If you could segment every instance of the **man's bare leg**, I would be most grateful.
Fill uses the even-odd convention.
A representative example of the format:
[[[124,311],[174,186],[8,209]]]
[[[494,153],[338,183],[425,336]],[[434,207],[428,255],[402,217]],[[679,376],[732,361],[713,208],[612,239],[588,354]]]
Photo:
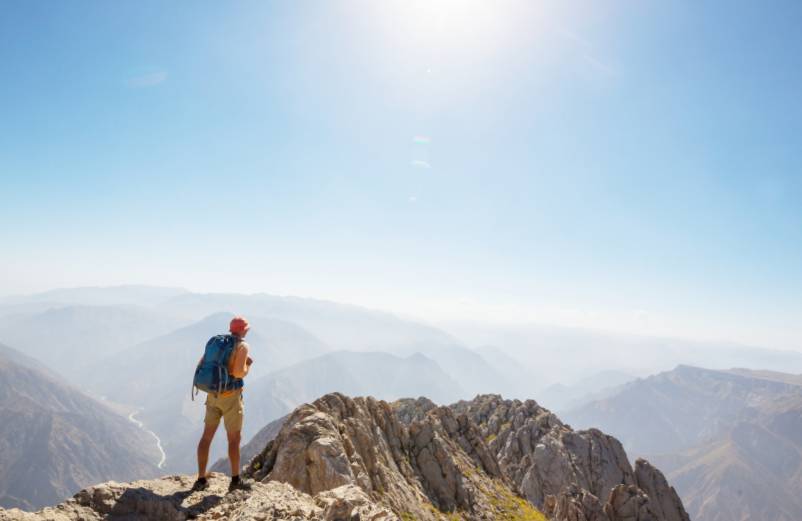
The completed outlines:
[[[232,478],[229,487],[229,492],[236,490],[243,490],[248,491],[252,490],[252,486],[249,480],[244,480],[239,477],[240,467],[240,441],[241,435],[240,431],[227,432],[228,440],[228,454],[231,467],[231,474]]]
[[[197,448],[198,470],[198,478],[205,478],[210,448],[213,439],[218,426],[205,425],[203,433]]]
[[[231,477],[239,475],[240,467],[240,451],[241,431],[235,431],[233,432],[227,432],[228,442],[228,455],[231,467]]]

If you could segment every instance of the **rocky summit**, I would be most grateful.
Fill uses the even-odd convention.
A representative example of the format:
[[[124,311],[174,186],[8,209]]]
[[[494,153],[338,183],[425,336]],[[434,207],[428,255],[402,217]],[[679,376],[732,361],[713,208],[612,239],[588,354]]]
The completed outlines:
[[[321,520],[326,521],[358,519],[381,521],[398,520],[397,516],[388,510],[377,505],[359,488],[351,485],[342,486],[311,497],[282,482],[257,483],[251,492],[238,491],[227,494],[228,477],[214,472],[209,479],[210,487],[202,492],[189,492],[194,476],[170,476],[159,479],[121,484],[109,482],[82,490],[71,499],[54,507],[44,509],[36,513],[28,513],[15,509],[4,511],[0,508],[0,521],[77,521],[87,521],[107,519],[177,521],[190,519],[248,521]]]
[[[424,398],[390,403],[372,398],[351,398],[335,392],[299,407],[287,417],[281,428],[247,466],[243,474],[255,480],[253,491],[226,494],[227,477],[214,473],[207,491],[190,493],[193,476],[175,476],[123,484],[110,482],[83,490],[65,503],[34,513],[0,509],[0,521],[124,519],[206,519],[428,521],[452,520],[657,521],[688,521],[683,505],[661,473],[644,460],[638,460],[633,470],[619,442],[597,430],[575,431],[534,401],[503,400],[500,396],[486,395],[448,406],[438,406]]]

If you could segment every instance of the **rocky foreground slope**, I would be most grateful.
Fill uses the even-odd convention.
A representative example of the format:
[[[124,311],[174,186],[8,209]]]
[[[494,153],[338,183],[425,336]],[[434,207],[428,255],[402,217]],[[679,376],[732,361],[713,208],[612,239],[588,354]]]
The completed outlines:
[[[189,519],[245,521],[305,521],[318,520],[323,521],[352,520],[395,521],[399,519],[395,514],[372,501],[365,492],[353,485],[344,486],[311,497],[282,482],[257,483],[249,494],[242,491],[227,493],[228,477],[215,472],[210,478],[210,486],[205,492],[189,493],[194,477],[184,476],[169,476],[161,479],[128,483],[109,482],[82,490],[71,499],[59,505],[31,514],[14,509],[6,511],[0,509],[0,521],[50,521],[141,520],[182,521]]]
[[[279,432],[250,463],[244,472],[258,482],[253,491],[224,494],[225,478],[215,473],[211,489],[202,493],[188,494],[192,477],[178,476],[126,484],[108,483],[84,490],[65,503],[33,514],[0,510],[0,520],[187,519],[217,519],[430,520],[543,520],[547,517],[557,521],[685,521],[689,519],[678,497],[659,471],[641,459],[632,469],[619,441],[596,430],[576,432],[533,401],[507,401],[491,394],[449,406],[437,406],[425,398],[389,403],[371,398],[350,398],[335,392],[300,407],[289,416]]]

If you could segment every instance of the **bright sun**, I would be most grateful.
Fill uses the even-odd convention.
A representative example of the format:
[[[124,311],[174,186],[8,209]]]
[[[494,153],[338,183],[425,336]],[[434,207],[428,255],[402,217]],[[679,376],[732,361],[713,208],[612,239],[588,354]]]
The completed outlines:
[[[481,58],[498,51],[505,45],[537,32],[542,20],[536,3],[519,1],[441,0],[423,0],[401,1],[390,1],[376,3],[383,28],[393,36],[405,39],[432,52],[464,57]]]

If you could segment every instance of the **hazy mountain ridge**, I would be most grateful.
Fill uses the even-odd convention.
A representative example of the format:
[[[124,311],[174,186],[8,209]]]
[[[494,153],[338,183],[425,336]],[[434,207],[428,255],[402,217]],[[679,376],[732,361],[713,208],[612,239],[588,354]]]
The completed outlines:
[[[59,381],[63,379],[63,377],[46,366],[42,362],[19,351],[3,344],[0,344],[0,358],[31,369],[44,373],[52,379]]]
[[[542,396],[538,390],[555,381],[585,381],[628,352],[647,345],[667,352],[664,362],[689,351],[689,345],[664,339],[629,339],[623,350],[612,349],[622,337],[599,338],[592,332],[571,332],[568,350],[562,341],[563,331],[555,327],[542,337],[508,335],[509,346],[469,350],[463,346],[481,344],[483,335],[469,336],[470,343],[463,344],[454,336],[432,327],[364,308],[311,299],[265,295],[196,294],[180,290],[138,287],[61,290],[46,295],[0,301],[0,330],[27,317],[53,317],[56,311],[70,308],[92,313],[97,307],[112,313],[146,310],[144,316],[163,313],[168,320],[196,320],[189,325],[148,339],[118,352],[89,366],[90,379],[80,382],[98,394],[135,406],[145,406],[138,418],[160,435],[168,455],[168,470],[185,471],[194,466],[194,444],[202,426],[203,400],[189,401],[191,373],[208,336],[223,332],[233,311],[250,317],[254,327],[249,339],[256,362],[246,386],[246,439],[267,423],[291,411],[293,407],[320,394],[336,390],[389,398],[427,393],[442,403],[484,392],[501,390],[514,396]],[[748,399],[759,405],[761,393],[734,394],[711,409],[691,407],[699,415],[677,425],[672,418],[681,411],[666,395],[665,381],[636,400],[603,413],[609,416],[624,415],[637,427],[655,434],[652,440],[665,445],[665,440],[690,449],[702,444],[716,444],[718,433],[740,418],[739,400]],[[778,390],[795,383],[781,380],[776,373],[742,374],[733,369],[726,378],[750,378],[775,401]],[[736,348],[715,351],[725,359],[732,352],[746,353],[739,360],[752,360],[771,352],[774,366],[782,364],[792,367],[802,355]],[[679,454],[671,455],[648,449],[635,453],[650,455],[666,469],[693,468],[693,460]],[[782,429],[785,434],[798,428],[791,397],[788,411],[774,415],[771,430]],[[382,374],[394,375],[400,370],[418,378],[405,386],[402,378],[381,378]],[[619,435],[628,449],[639,437],[622,431]],[[363,352],[334,351],[341,345],[355,346]],[[716,407],[729,412],[703,421]],[[218,438],[212,457],[223,453],[223,442]],[[43,310],[31,310],[42,304],[49,306]],[[93,324],[91,313],[83,323]],[[549,404],[549,394],[543,394],[544,402]],[[603,338],[599,347],[591,342]],[[362,369],[350,372],[356,364]],[[47,341],[36,345],[47,348]]]
[[[78,305],[93,306],[149,306],[156,305],[187,292],[185,289],[159,286],[137,285],[118,285],[118,286],[59,288],[39,293],[27,295],[19,295],[0,298],[0,306],[23,306],[43,303],[48,306]]]
[[[202,395],[199,402],[190,401],[191,374],[209,336],[224,332],[232,313],[247,315],[253,327],[248,339],[255,362],[246,384],[253,385],[263,376],[316,357],[347,344],[350,352],[361,346],[367,352],[381,352],[381,346],[393,349],[379,374],[393,375],[391,360],[404,360],[418,352],[426,352],[427,362],[418,364],[419,373],[414,381],[424,386],[416,392],[424,391],[445,402],[480,391],[510,390],[510,379],[497,372],[477,354],[454,343],[454,338],[435,328],[398,318],[388,313],[319,300],[266,295],[196,294],[169,288],[115,287],[58,290],[39,295],[7,299],[6,324],[16,324],[14,331],[25,331],[21,318],[37,321],[31,324],[40,338],[31,347],[54,366],[63,357],[69,357],[65,376],[96,395],[143,410],[138,418],[161,437],[168,455],[167,468],[178,471],[191,469],[193,456],[186,444],[197,435],[203,414]],[[250,402],[246,436],[255,432],[259,426],[291,411],[296,405],[323,393],[336,390],[393,398],[415,391],[401,385],[393,392],[391,378],[374,378],[371,385],[358,386],[359,378],[345,370],[305,391],[303,387],[316,384],[308,379],[284,379],[285,385],[276,388],[276,396],[266,391],[258,401]],[[121,342],[106,340],[117,334],[119,320],[105,320],[105,316],[141,317],[137,334],[130,338],[147,338],[122,347]],[[182,320],[182,326],[162,333],[160,322]],[[49,307],[43,311],[21,313],[19,309],[43,302]],[[80,314],[68,329],[61,326],[57,317]],[[455,379],[468,385],[464,395]],[[163,312],[162,321],[148,319]],[[67,354],[60,346],[73,345]],[[217,443],[213,450],[220,454],[222,447]],[[410,365],[408,361],[398,364],[399,369]],[[77,373],[68,367],[81,367]],[[360,357],[366,360],[371,356],[366,353]]]
[[[85,305],[81,304],[52,307],[40,312],[17,315],[0,326],[0,340],[15,346],[41,361],[49,367],[69,377],[74,384],[80,384],[93,371],[90,367],[94,361],[113,355],[133,345],[166,333],[184,325],[185,321],[141,307],[130,305]]]
[[[384,399],[396,399],[417,391],[443,401],[456,399],[463,395],[459,384],[448,376],[439,365],[427,357],[418,353],[407,357],[402,357],[380,352],[355,352],[341,351],[306,360],[287,368],[281,369],[249,383],[247,393],[255,397],[269,396],[292,404],[287,413],[301,403],[312,400],[316,397],[336,391],[352,395],[371,394]]]
[[[761,370],[757,370],[742,368],[735,368],[728,371],[730,373],[753,378],[763,379],[785,383],[789,384],[802,386],[802,375],[789,374],[776,371]]]
[[[130,422],[79,391],[58,381],[48,373],[18,363],[0,353],[0,479],[0,505],[30,508],[55,503],[92,483],[110,479],[128,480],[138,476],[147,477],[156,475],[159,456],[154,440]],[[2,353],[10,352],[10,348],[4,347]]]
[[[531,375],[537,375],[540,386],[530,392],[538,396],[543,389],[552,384],[569,385],[606,370],[620,371],[639,377],[671,370],[678,365],[688,365],[723,370],[735,367],[796,373],[802,373],[802,352],[772,349],[721,342],[706,342],[677,338],[663,338],[566,327],[531,324],[511,325],[447,322],[440,325],[467,346],[494,346],[515,360]]]
[[[319,338],[334,350],[345,351],[373,351],[384,352],[404,357],[420,351],[436,362],[470,394],[492,391],[519,394],[514,382],[497,371],[478,354],[467,348],[449,333],[427,324],[401,318],[387,312],[346,304],[314,299],[263,294],[242,295],[238,294],[189,294],[176,296],[161,304],[159,308],[179,315],[199,317],[225,310],[233,310],[247,316],[264,316],[292,322]]]
[[[773,372],[736,370],[717,371],[679,365],[675,370],[627,384],[615,396],[589,404],[568,414],[567,418],[576,425],[600,427],[620,437],[630,452],[647,455],[664,469],[669,479],[675,484],[693,519],[704,521],[744,520],[763,521],[790,521],[802,518],[802,448],[802,388],[795,383],[800,377]]]
[[[300,297],[278,296],[261,293],[249,295],[235,294],[189,294],[176,296],[160,305],[160,309],[196,317],[208,315],[223,310],[236,310],[239,314],[271,317],[295,323],[308,330],[325,341],[335,349],[393,351],[395,347],[407,345],[411,342],[425,342],[435,344],[449,344],[458,343],[450,335],[433,327],[399,318],[393,314],[353,305]]]
[[[33,313],[20,311],[46,301],[48,308],[38,311],[44,318],[33,328],[52,335],[32,346],[42,359],[57,358],[63,354],[53,346],[63,339],[81,348],[87,344],[106,353],[109,342],[120,352],[191,323],[195,323],[221,313],[234,313],[244,315],[254,322],[254,332],[267,333],[259,324],[259,318],[293,324],[328,346],[325,350],[378,351],[404,356],[422,352],[437,362],[470,393],[494,391],[518,395],[512,380],[499,373],[479,355],[463,346],[451,335],[430,325],[400,318],[390,313],[351,305],[315,299],[258,294],[192,293],[180,289],[137,286],[61,289],[39,294],[1,299],[0,311],[0,342],[3,338],[3,315],[12,327],[9,337],[23,337],[25,328],[14,324]],[[67,307],[89,307],[98,305],[112,314],[116,306],[162,316],[161,320],[146,321],[123,347],[105,340],[101,334],[90,335],[93,326],[111,334],[115,329],[104,326],[103,317],[85,321],[81,334],[58,333],[58,325],[46,321],[56,309]],[[269,366],[262,374],[319,353],[311,353],[286,361],[282,352],[270,352],[270,346],[253,342],[256,348],[267,349],[266,354],[278,357],[254,367],[257,372]],[[87,355],[77,353],[69,362],[76,365],[96,363],[97,353]],[[176,325],[168,331],[153,331],[153,325],[170,319]],[[215,333],[224,332],[226,324],[219,324]],[[79,375],[72,381],[81,385],[83,378]],[[197,339],[200,351],[205,339]]]
[[[536,394],[543,404],[556,411],[560,412],[580,406],[586,403],[605,398],[616,393],[619,387],[637,378],[631,374],[622,371],[604,370],[573,382],[569,385],[561,384],[552,384]]]

